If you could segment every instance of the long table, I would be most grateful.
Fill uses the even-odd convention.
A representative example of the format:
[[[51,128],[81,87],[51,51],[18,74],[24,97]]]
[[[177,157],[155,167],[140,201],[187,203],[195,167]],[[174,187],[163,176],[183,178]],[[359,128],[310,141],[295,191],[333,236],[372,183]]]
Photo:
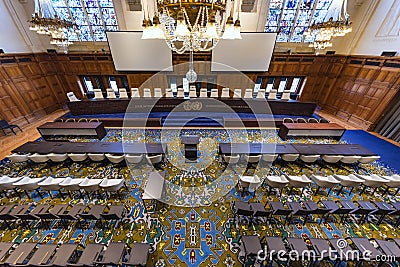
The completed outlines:
[[[311,155],[315,154],[322,155],[347,155],[373,156],[377,155],[377,154],[360,145],[356,144],[273,144],[251,143],[220,143],[220,153],[229,155],[230,154],[254,154],[252,155],[261,154],[294,154]]]
[[[12,152],[17,153],[36,153],[43,154],[54,153],[58,154],[69,153],[101,153],[124,154],[162,154],[166,153],[167,149],[166,144],[158,143],[128,143],[114,142],[110,143],[104,142],[28,142],[13,150]]]
[[[73,115],[104,114],[122,113],[129,112],[135,113],[160,112],[220,112],[228,107],[236,112],[260,114],[267,114],[282,115],[305,116],[311,116],[316,108],[316,103],[312,102],[304,102],[293,100],[284,101],[278,100],[249,99],[233,98],[195,98],[190,100],[181,98],[164,98],[144,98],[122,99],[112,99],[94,100],[90,99],[67,103],[68,107]],[[265,108],[267,103],[270,108]]]
[[[287,137],[291,136],[302,137],[300,136],[326,137],[333,137],[337,139],[340,139],[344,133],[346,129],[335,123],[282,123],[279,130],[278,134],[284,141]]]
[[[106,134],[103,123],[99,122],[48,122],[36,128],[45,140],[46,138],[54,136],[93,136],[101,140]]]

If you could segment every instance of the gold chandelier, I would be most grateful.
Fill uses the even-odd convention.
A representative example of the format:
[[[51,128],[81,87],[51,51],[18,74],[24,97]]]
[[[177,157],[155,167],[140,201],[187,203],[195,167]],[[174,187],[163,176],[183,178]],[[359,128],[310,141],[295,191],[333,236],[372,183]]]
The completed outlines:
[[[240,0],[155,0],[146,3],[147,11],[147,18],[145,13],[143,23],[143,32],[142,39],[164,39],[171,50],[181,54],[188,51],[209,51],[216,47],[220,39],[241,39],[240,31],[239,6],[237,8],[237,15],[235,23],[233,16],[236,3],[240,4]],[[153,8],[153,17],[151,21],[149,7],[151,4]],[[230,10],[228,16],[226,10]]]
[[[76,25],[69,21],[59,18],[55,11],[51,0],[35,0],[35,12],[32,16],[32,20],[28,21],[31,24],[29,29],[43,35],[47,35],[51,36],[50,44],[56,45],[65,48],[72,44],[68,37],[72,34],[76,34],[75,27],[76,29]]]
[[[314,36],[314,42],[309,45],[309,47],[313,47],[318,50],[323,50],[328,47],[332,47],[332,38],[339,36],[344,36],[348,33],[352,31],[350,18],[347,12],[347,0],[333,0],[329,9],[322,22],[312,24],[304,33],[307,36]]]

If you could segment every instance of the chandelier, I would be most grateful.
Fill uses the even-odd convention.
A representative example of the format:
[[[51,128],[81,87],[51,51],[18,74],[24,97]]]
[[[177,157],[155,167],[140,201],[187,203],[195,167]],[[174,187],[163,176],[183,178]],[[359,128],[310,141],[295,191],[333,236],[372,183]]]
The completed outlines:
[[[216,47],[220,39],[241,39],[240,31],[239,6],[237,8],[238,11],[235,23],[233,17],[234,9],[236,2],[240,4],[240,0],[156,0],[147,2],[147,8],[153,6],[153,17],[151,21],[150,16],[150,12],[148,8],[147,13],[147,19],[145,13],[143,23],[143,32],[142,39],[164,39],[171,50],[179,54],[186,52],[209,51]],[[226,10],[230,10],[229,15],[227,14]]]
[[[32,16],[32,20],[28,21],[30,24],[30,30],[34,31],[39,34],[51,36],[50,44],[51,44],[66,48],[73,43],[67,38],[72,34],[76,34],[75,27],[76,29],[76,25],[69,21],[59,18],[55,11],[51,0],[35,0],[35,12]]]
[[[326,49],[328,47],[332,47],[332,38],[339,36],[344,36],[348,33],[352,31],[349,15],[347,12],[347,0],[333,0],[329,9],[322,22],[314,23],[305,31],[304,35],[314,37],[314,42],[309,45],[309,46],[314,48],[320,50]]]

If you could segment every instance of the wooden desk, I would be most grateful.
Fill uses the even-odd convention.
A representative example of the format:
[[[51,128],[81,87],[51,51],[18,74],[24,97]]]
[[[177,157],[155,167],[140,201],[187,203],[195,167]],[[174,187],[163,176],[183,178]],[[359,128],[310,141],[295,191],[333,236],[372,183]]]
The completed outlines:
[[[344,133],[346,129],[337,124],[333,123],[282,123],[279,130],[278,134],[284,141],[288,136],[303,137],[310,137],[308,136],[317,137],[333,137],[339,140]]]
[[[316,103],[310,102],[304,102],[293,100],[286,101],[276,100],[254,99],[228,98],[216,98],[220,102],[210,101],[206,98],[197,98],[188,100],[181,98],[164,98],[145,98],[123,99],[112,99],[94,100],[90,99],[67,103],[68,107],[73,115],[97,114],[130,113],[146,113],[151,111],[156,112],[170,112],[174,109],[174,112],[221,112],[221,110],[226,110],[226,105],[236,112],[263,114],[285,115],[308,116],[312,115],[316,107]],[[264,108],[268,104],[270,109]],[[185,102],[188,104],[183,104]]]
[[[351,156],[355,155],[364,156],[376,156],[377,154],[362,146],[357,144],[291,144],[297,150],[299,154],[306,155],[338,155]]]
[[[36,128],[44,139],[55,136],[94,136],[100,140],[106,135],[106,131],[105,131],[103,123],[99,122],[48,122]]]
[[[283,154],[322,155],[352,155],[369,156],[373,156],[377,155],[377,154],[360,145],[356,144],[276,144],[246,143],[220,143],[220,153],[228,155],[233,154],[247,154],[251,155],[264,154]]]
[[[220,153],[228,155],[233,154],[247,154],[251,155],[268,154],[291,154],[293,153],[298,154],[297,150],[295,150],[291,144],[276,144],[248,143],[220,143]]]
[[[164,154],[167,150],[166,144],[158,143],[125,143],[117,142],[113,143],[101,142],[28,142],[23,145],[13,150],[13,152],[18,153],[37,153],[42,154],[55,153],[59,154],[68,153],[101,153],[124,154]]]

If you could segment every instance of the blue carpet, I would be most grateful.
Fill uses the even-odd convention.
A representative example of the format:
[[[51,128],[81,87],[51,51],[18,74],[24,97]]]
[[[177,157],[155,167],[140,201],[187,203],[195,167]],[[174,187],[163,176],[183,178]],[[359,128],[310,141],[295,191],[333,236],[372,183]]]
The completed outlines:
[[[367,148],[381,156],[380,161],[385,164],[398,173],[400,173],[400,163],[399,159],[400,151],[400,147],[396,146],[365,131],[361,130],[346,130],[346,131],[341,139],[353,144],[359,144]]]

